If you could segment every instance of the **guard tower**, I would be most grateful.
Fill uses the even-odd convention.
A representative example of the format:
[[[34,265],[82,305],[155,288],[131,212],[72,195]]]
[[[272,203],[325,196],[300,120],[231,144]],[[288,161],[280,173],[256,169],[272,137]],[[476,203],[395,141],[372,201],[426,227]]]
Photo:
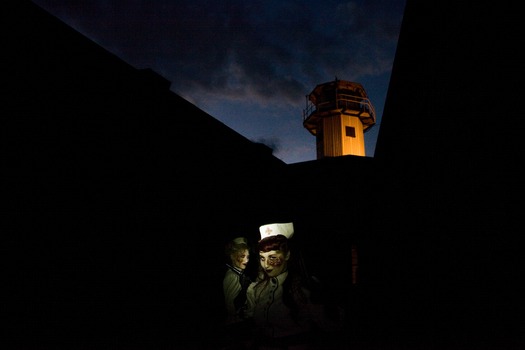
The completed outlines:
[[[358,83],[336,79],[334,81],[317,85],[311,93],[306,96],[306,107],[303,111],[303,125],[312,135],[316,136],[317,159],[347,155],[365,156],[364,135],[376,122],[375,111],[362,85]]]

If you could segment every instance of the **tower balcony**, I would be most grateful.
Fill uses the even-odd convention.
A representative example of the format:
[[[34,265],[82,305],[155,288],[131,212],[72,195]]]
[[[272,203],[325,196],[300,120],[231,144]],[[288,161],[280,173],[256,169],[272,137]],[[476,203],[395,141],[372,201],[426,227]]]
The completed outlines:
[[[320,99],[314,99],[315,102],[309,101],[306,108],[303,111],[303,125],[314,137],[317,133],[317,127],[323,118],[338,114],[342,114],[352,116],[359,118],[363,125],[363,131],[366,132],[376,123],[376,116],[374,108],[368,97],[357,96],[343,93],[339,93],[332,99],[326,100],[316,103]]]

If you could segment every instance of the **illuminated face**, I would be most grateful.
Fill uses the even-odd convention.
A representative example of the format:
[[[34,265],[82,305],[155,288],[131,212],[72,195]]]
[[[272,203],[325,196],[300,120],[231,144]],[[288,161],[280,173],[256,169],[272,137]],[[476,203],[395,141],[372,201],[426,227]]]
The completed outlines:
[[[250,254],[248,248],[244,250],[239,252],[235,255],[232,255],[232,262],[234,266],[243,270],[246,269],[249,259]]]
[[[289,258],[289,252],[285,256],[283,252],[279,250],[273,250],[268,252],[259,252],[260,260],[260,264],[264,272],[270,277],[275,277],[284,272]]]

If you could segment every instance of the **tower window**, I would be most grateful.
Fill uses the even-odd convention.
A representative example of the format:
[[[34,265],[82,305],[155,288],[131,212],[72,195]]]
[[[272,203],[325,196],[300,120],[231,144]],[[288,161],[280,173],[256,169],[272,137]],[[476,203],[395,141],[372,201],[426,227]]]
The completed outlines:
[[[355,132],[355,128],[353,127],[347,126],[345,127],[346,131],[346,135],[347,137],[351,137],[355,138],[356,137]]]

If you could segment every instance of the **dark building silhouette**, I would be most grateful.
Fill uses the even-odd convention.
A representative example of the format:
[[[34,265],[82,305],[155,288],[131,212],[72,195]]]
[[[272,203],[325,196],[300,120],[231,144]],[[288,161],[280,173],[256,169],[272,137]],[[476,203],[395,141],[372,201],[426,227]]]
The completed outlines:
[[[378,210],[381,214],[374,226],[389,252],[391,283],[403,293],[396,295],[395,318],[410,326],[411,332],[430,333],[432,338],[459,344],[503,348],[523,347],[523,294],[518,287],[523,276],[523,264],[520,251],[524,241],[520,231],[521,224],[519,208],[523,192],[520,150],[524,149],[522,114],[516,104],[522,93],[519,75],[523,62],[512,47],[520,27],[517,8],[507,5],[495,6],[483,3],[476,6],[449,1],[437,2],[407,1],[392,74],[377,143],[375,157],[381,169],[378,180]],[[505,109],[511,112],[501,117],[502,103],[507,105]],[[502,85],[501,89],[489,87],[494,82]]]
[[[359,252],[359,285],[346,293],[351,296],[347,311],[352,320],[352,338],[365,338],[381,348],[429,348],[450,349],[463,348],[516,349],[524,346],[523,310],[525,303],[523,290],[520,286],[524,274],[522,222],[520,209],[524,191],[522,183],[523,115],[517,105],[523,90],[520,86],[522,59],[513,47],[518,43],[519,11],[511,6],[474,5],[447,1],[408,1],[406,6],[374,158],[358,159],[350,156],[288,165],[294,179],[306,179],[294,187],[294,198],[301,198],[295,208],[310,215],[308,224],[319,236],[312,240],[319,248],[319,239],[333,241],[333,259],[324,266],[325,274],[332,273],[338,284],[342,280],[350,281],[350,243],[355,243]],[[346,268],[333,269],[331,263],[336,261]]]
[[[251,142],[169,90],[170,82],[150,70],[137,70],[97,45],[29,1],[17,1],[7,7],[9,19],[2,23],[4,77],[1,108],[2,122],[1,152],[2,156],[0,231],[6,240],[3,246],[9,262],[6,268],[11,278],[8,319],[12,320],[8,331],[26,347],[111,345],[152,346],[157,342],[181,344],[203,342],[202,330],[217,326],[217,306],[221,301],[221,287],[213,290],[213,275],[222,280],[223,243],[233,235],[257,236],[259,225],[285,210],[275,198],[281,190],[276,177],[285,165],[264,145]]]
[[[1,182],[0,219],[6,275],[4,316],[8,321],[4,345],[19,349],[92,348],[127,349],[177,348],[190,349],[213,348],[221,305],[222,243],[233,234],[241,233],[256,241],[260,223],[293,219],[308,269],[322,281],[333,300],[344,307],[346,327],[342,348],[518,349],[524,344],[523,319],[524,307],[521,203],[523,196],[521,151],[523,147],[520,109],[512,107],[521,97],[519,70],[523,61],[517,53],[519,12],[507,6],[470,5],[448,1],[424,2],[407,0],[404,17],[374,158],[354,156],[331,157],[297,164],[283,164],[266,146],[251,142],[169,90],[170,82],[150,70],[136,70],[27,0],[7,5],[8,18],[2,22],[3,67],[4,71],[1,110]],[[356,278],[352,256],[356,247],[359,257]]]

